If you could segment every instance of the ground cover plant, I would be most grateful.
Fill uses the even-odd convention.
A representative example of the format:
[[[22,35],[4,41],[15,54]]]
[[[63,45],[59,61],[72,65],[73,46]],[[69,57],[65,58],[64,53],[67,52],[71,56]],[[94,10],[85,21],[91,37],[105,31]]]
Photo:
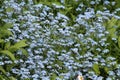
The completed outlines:
[[[83,76],[85,80],[119,80],[120,78],[120,20],[120,2],[117,0],[60,0],[5,0],[0,2],[0,14],[1,18],[0,19],[1,26],[0,33],[0,52],[7,55],[9,59],[10,64],[5,64],[6,56],[0,55],[1,65],[0,69],[1,73],[2,80],[4,77],[13,80],[15,79],[20,80],[74,80],[77,74]],[[11,50],[10,44],[13,45]],[[7,67],[3,70],[4,65]],[[12,24],[13,27],[10,27],[10,24]],[[15,58],[19,58],[18,59],[14,61]]]
[[[10,29],[14,26],[10,23],[7,23],[3,20],[5,17],[3,13],[2,14],[2,9],[1,9],[0,16],[1,16],[0,19],[0,80],[15,80],[14,76],[12,76],[12,72],[11,71],[14,66],[15,69],[15,67],[19,68],[16,66],[20,65],[17,63],[20,62],[21,58],[27,55],[28,54],[27,51],[22,47],[26,47],[27,46],[26,41],[27,40],[21,40],[15,41],[13,37],[12,38],[13,34],[9,29]],[[17,54],[18,51],[21,51],[22,53],[21,55]],[[3,5],[1,2],[0,5],[1,5]],[[0,8],[2,7],[0,6]],[[24,58],[23,59],[24,61]]]

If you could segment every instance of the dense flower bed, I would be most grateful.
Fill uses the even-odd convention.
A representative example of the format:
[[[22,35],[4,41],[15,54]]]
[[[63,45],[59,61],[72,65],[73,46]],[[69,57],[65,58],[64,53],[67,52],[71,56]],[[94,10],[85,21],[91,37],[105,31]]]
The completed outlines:
[[[3,10],[4,14],[0,14],[0,16],[5,16],[3,21],[12,23],[14,27],[10,31],[15,35],[12,37],[8,37],[10,38],[6,40],[13,40],[16,42],[23,39],[26,39],[29,46],[25,49],[28,51],[28,56],[26,59],[22,58],[15,63],[19,64],[18,67],[12,67],[10,74],[16,78],[22,79],[45,80],[63,80],[74,79],[76,74],[82,75],[85,80],[115,80],[120,79],[120,63],[119,59],[120,47],[120,39],[119,35],[120,21],[119,13],[120,9],[116,1],[100,0],[93,1],[89,0],[71,0],[71,2],[66,0],[59,0],[61,1],[54,0],[50,2],[49,1],[35,0],[4,0],[4,6],[2,6],[1,13]],[[23,51],[19,50],[17,54],[21,55]],[[114,8],[111,7],[116,7]]]

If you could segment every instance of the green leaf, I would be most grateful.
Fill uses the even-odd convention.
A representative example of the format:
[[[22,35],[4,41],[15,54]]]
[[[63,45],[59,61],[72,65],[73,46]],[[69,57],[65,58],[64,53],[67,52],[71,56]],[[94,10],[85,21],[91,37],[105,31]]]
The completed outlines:
[[[71,15],[73,21],[75,21],[76,18],[74,14],[73,16],[72,12],[70,15]]]
[[[120,49],[120,35],[118,38],[118,45]]]
[[[13,11],[13,8],[8,7],[6,10],[6,12],[10,12]]]
[[[2,27],[5,29],[11,28],[12,26],[12,24],[11,23],[7,23]]]
[[[27,46],[26,41],[27,40],[22,40],[18,42],[9,48],[10,51],[13,52],[23,47],[26,47]]]
[[[100,72],[98,64],[94,64],[93,66],[93,70],[94,70],[96,74],[100,74]]]
[[[0,66],[0,72],[1,70],[3,74],[4,73],[5,75],[6,72],[2,66]]]
[[[7,23],[2,26],[0,26],[1,30],[8,30],[8,29],[13,27],[11,23]]]
[[[51,4],[55,4],[59,6],[62,6],[60,2],[55,2]]]
[[[10,80],[17,80],[13,77],[10,77]]]
[[[5,49],[8,49],[10,46],[10,42],[7,42],[5,45]]]
[[[53,73],[50,78],[50,80],[56,80],[57,75],[54,73]]]
[[[115,28],[112,28],[107,31],[111,34],[108,34],[113,38],[117,38],[117,35],[115,34],[116,30]]]
[[[26,50],[22,48],[21,50],[22,50],[23,55],[28,56],[28,54],[27,50]]]
[[[16,60],[15,57],[10,51],[6,50],[4,50],[0,51],[0,53],[4,54],[5,55],[6,55],[12,59],[10,60],[14,60],[12,61]]]
[[[112,19],[108,21],[107,25],[107,29],[113,28],[113,26],[115,26],[118,20],[113,17],[112,18]]]
[[[104,67],[105,72],[108,73],[108,71],[109,71],[107,67]]]
[[[18,42],[13,46],[20,48],[23,47],[26,47],[27,46],[26,41],[27,40],[22,40]]]
[[[0,39],[1,37],[4,38],[2,37],[6,38],[4,37],[8,36],[12,35],[12,32],[8,30],[1,29],[0,32]]]
[[[70,8],[66,8],[66,10],[65,14],[69,13],[73,8],[74,7],[68,7]]]
[[[5,41],[2,39],[0,39],[0,43],[3,43]]]

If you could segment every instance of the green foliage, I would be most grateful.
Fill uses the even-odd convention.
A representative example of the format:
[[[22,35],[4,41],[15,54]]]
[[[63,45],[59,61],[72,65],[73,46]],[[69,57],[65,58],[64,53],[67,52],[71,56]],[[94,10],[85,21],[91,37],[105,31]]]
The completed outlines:
[[[50,80],[55,80],[57,76],[57,75],[53,73],[50,78]]]
[[[3,61],[1,62],[4,62],[4,59],[7,57],[9,57],[9,60],[12,61],[12,63],[8,65],[8,64],[1,65],[0,68],[1,73],[0,74],[0,79],[3,80],[16,80],[14,77],[10,76],[10,77],[6,75],[6,73],[11,71],[12,67],[15,67],[13,66],[18,65],[13,62],[18,59],[19,58],[16,59],[15,55],[16,51],[21,50],[25,53],[26,56],[27,54],[27,53],[25,49],[23,48],[27,46],[26,41],[27,40],[22,40],[16,43],[10,40],[8,41],[4,40],[8,38],[11,36],[12,36],[12,32],[7,29],[9,29],[13,26],[12,25],[8,23],[0,22],[0,57],[3,57]]]
[[[94,64],[93,67],[93,71],[94,69],[95,73],[99,75],[100,74],[99,65],[98,64]]]
[[[104,25],[106,29],[109,33],[108,37],[107,38],[108,40],[106,41],[110,43],[110,46],[108,48],[110,51],[110,55],[111,55],[117,58],[118,63],[120,63],[120,58],[119,60],[120,54],[120,36],[119,38],[120,34],[119,36],[120,21],[117,19],[113,17],[111,19],[104,23]],[[116,39],[117,43],[115,43],[115,41],[111,39]]]
[[[15,57],[10,51],[6,50],[1,50],[0,53],[4,54],[5,55],[6,55],[12,59],[10,60],[13,60],[14,62],[15,58]]]
[[[9,47],[9,51],[13,52],[23,47],[27,46],[26,41],[27,40],[22,40]]]
[[[118,38],[118,45],[120,49],[120,35]]]
[[[77,15],[82,14],[84,15],[84,13],[87,9],[88,8],[94,8],[95,12],[100,11],[104,11],[104,8],[108,9],[111,12],[120,7],[120,1],[116,0],[115,0],[117,4],[113,7],[111,4],[112,1],[111,0],[109,5],[104,5],[103,0],[99,1],[98,2],[98,3],[93,4],[89,4],[91,0],[64,0],[65,2],[63,3],[59,1],[61,0],[33,0],[34,4],[41,4],[46,5],[52,8],[53,9],[52,12],[53,12],[55,16],[57,12],[59,12],[63,14],[68,17],[69,17],[70,21],[69,19],[68,26],[76,27],[74,32],[75,32],[78,34],[83,34],[83,35],[87,32],[85,26],[73,26],[75,22]],[[28,54],[26,50],[24,48],[29,45],[25,44],[27,40],[20,40],[20,41],[15,43],[15,42],[10,40],[8,41],[4,40],[11,36],[13,36],[12,32],[9,30],[8,29],[12,27],[12,25],[8,23],[4,23],[2,20],[2,18],[0,18],[0,57],[6,58],[7,56],[13,63],[8,65],[5,64],[5,65],[0,66],[0,72],[1,70],[0,76],[0,80],[15,80],[16,76],[15,79],[13,76],[7,77],[6,73],[9,72],[10,72],[11,69],[17,65],[14,62],[16,60],[24,58],[20,56],[17,56],[16,52],[19,50],[22,51],[23,55],[28,56]],[[91,44],[87,44],[85,45],[78,37],[74,42],[80,44],[81,50],[80,52],[78,49],[79,55],[85,55],[88,50],[95,56],[102,52],[103,51],[99,52],[95,51],[96,48],[99,47],[103,50],[105,49],[109,49],[110,50],[109,54],[104,55],[101,57],[106,58],[112,56],[116,58],[118,63],[120,63],[120,21],[117,19],[113,17],[108,20],[106,20],[103,24],[108,32],[109,32],[109,35],[106,36],[107,40],[106,42],[111,44],[110,45],[106,47],[98,46],[100,45],[95,46],[91,46],[94,48],[88,49],[85,47],[90,45]],[[115,66],[111,66],[111,68],[109,68],[105,66],[101,66],[101,64],[93,64],[92,70],[99,76],[102,76],[107,78],[108,72],[115,69],[117,67]],[[57,59],[57,56],[62,54],[55,54],[54,56],[55,60],[53,65],[51,63],[52,68],[56,69],[58,72],[63,73],[67,72],[68,70],[63,66],[63,62]],[[57,45],[52,45],[54,50],[59,52],[63,50],[70,51],[70,48],[74,48],[76,46],[72,45],[68,46],[64,46],[56,44]],[[56,41],[63,37],[64,36],[58,35],[57,35],[53,33],[53,34],[50,35],[50,38]],[[78,61],[76,57],[79,56],[76,53],[71,55],[79,64],[80,62],[85,59],[79,59]],[[52,74],[50,76],[50,80],[54,80],[59,76],[55,73],[53,71]],[[81,9],[81,11],[76,11],[76,8],[80,5],[78,4],[82,4],[84,5]],[[10,12],[14,10],[14,9],[9,7],[5,9],[6,12]],[[45,58],[47,57],[47,50],[43,52],[42,56]],[[94,19],[86,20],[86,22],[90,23],[94,22],[96,18]],[[58,6],[63,6],[66,8],[58,8],[57,10],[53,4],[57,5]],[[62,69],[57,69],[57,68],[54,64],[58,64]],[[91,34],[90,38],[97,39],[94,35]],[[2,2],[1,0],[0,3],[0,7],[1,9]],[[25,3],[28,3],[30,1],[26,0],[25,1]],[[23,8],[23,12],[27,9],[25,8],[27,7]],[[71,35],[70,38],[77,36]],[[16,18],[16,14],[15,13],[13,17]],[[95,16],[98,17],[102,16],[98,14],[98,15]],[[21,2],[21,0],[19,0],[15,2]],[[116,40],[117,41],[112,40],[114,37]],[[48,73],[52,71],[48,69]],[[59,78],[63,79],[63,76],[59,77]],[[24,24],[24,21],[21,21],[22,24]],[[29,79],[24,79],[27,80],[31,80]],[[109,64],[110,64],[109,60],[108,63]],[[45,24],[43,23],[42,23],[40,24]],[[66,37],[63,38],[67,39],[66,38]],[[100,41],[98,40],[97,40],[95,41]],[[75,51],[71,52],[74,53],[74,52]],[[119,15],[118,12],[117,14]],[[3,61],[4,63],[4,58]],[[74,37],[73,39],[75,39]],[[102,55],[101,53],[100,55]],[[83,74],[85,74],[84,72]],[[19,21],[18,22],[19,24]],[[51,32],[52,34],[52,31]]]
[[[11,24],[7,23],[6,24],[2,25],[4,26],[0,25],[1,30],[0,28],[0,39],[3,38],[5,38],[13,34],[12,33],[12,32],[7,29],[11,27]]]

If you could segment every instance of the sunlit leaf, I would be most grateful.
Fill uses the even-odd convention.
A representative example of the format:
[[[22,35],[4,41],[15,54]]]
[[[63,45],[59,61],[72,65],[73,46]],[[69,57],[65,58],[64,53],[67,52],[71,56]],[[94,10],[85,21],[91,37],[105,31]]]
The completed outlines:
[[[26,50],[22,48],[21,50],[22,50],[23,55],[28,56],[28,54],[27,50]]]
[[[6,55],[11,58],[11,60],[15,61],[13,60],[15,60],[15,56],[9,51],[7,50],[4,50],[0,51],[0,53],[4,54],[5,55]]]
[[[3,43],[5,41],[2,39],[0,39],[0,43]]]
[[[94,70],[96,74],[100,74],[100,72],[98,64],[94,64],[93,66],[93,70]]]
[[[5,74],[6,72],[2,66],[0,66],[0,71]]]
[[[23,47],[26,47],[27,46],[26,41],[27,40],[22,40],[18,42],[9,48],[10,51],[13,52]]]
[[[50,80],[56,80],[56,76],[57,78],[56,74],[53,73],[50,78]]]
[[[5,45],[5,49],[8,49],[10,46],[10,42],[7,42]]]
[[[8,7],[7,9],[6,7],[6,12],[10,12],[13,11],[13,8]]]
[[[115,33],[116,29],[114,28],[108,30],[110,34],[111,37],[113,38],[117,38],[117,35]]]
[[[120,35],[118,38],[118,45],[120,49]]]

